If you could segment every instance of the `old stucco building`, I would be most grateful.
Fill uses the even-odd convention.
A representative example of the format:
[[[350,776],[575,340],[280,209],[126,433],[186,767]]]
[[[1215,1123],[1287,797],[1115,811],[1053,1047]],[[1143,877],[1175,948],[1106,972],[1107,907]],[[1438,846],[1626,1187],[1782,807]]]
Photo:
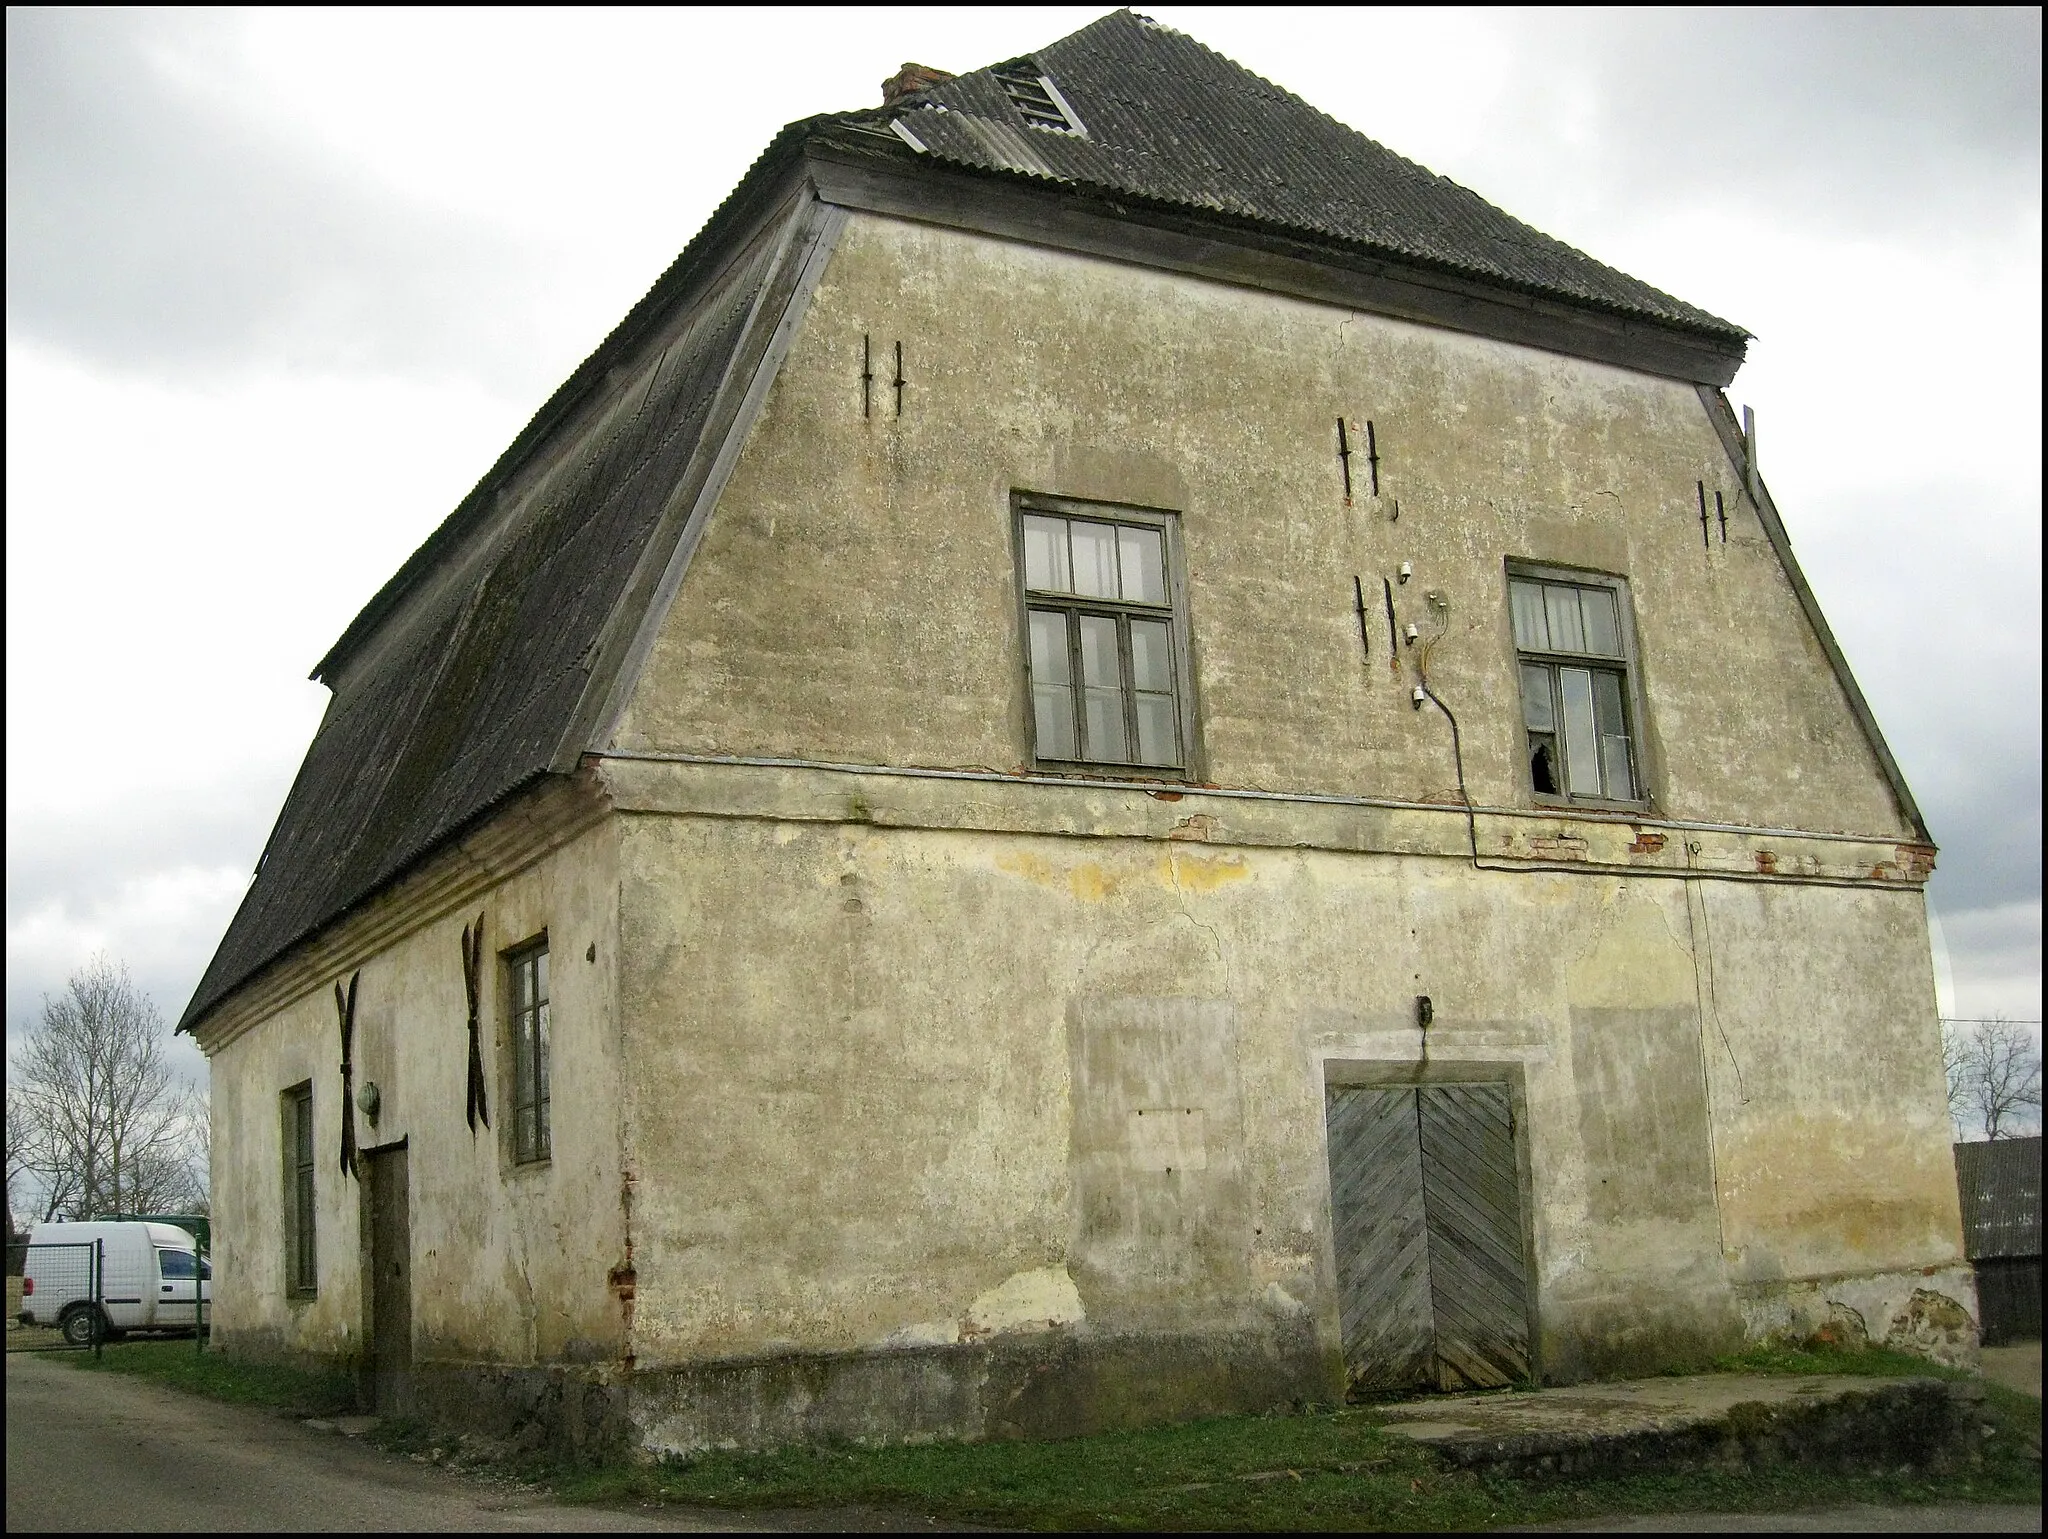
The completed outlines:
[[[543,1416],[559,1433],[674,1449],[805,1436],[1014,1435],[1335,1397],[1352,1382],[1483,1383],[1652,1369],[1824,1323],[1952,1356],[1973,1348],[1922,900],[1933,848],[1810,591],[1724,397],[1745,333],[1542,236],[1174,32],[1120,12],[1031,57],[956,78],[907,69],[882,109],[804,120],[781,133],[697,238],[319,663],[334,698],[243,904],[183,1020],[212,1058],[221,1338],[239,1350],[356,1362],[384,1396]]]

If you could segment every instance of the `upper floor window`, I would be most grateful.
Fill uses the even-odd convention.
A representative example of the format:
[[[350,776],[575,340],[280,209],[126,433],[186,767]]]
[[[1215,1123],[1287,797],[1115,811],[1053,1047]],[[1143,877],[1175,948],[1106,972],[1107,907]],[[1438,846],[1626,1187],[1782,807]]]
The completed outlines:
[[[1184,614],[1176,603],[1177,527],[1169,514],[1020,499],[1018,515],[1035,759],[1055,764],[1124,765],[1163,770],[1185,770],[1191,760]]]
[[[1625,584],[1621,579],[1555,575],[1528,569],[1510,574],[1510,594],[1531,786],[1538,796],[1633,803],[1644,796],[1632,720],[1631,660]]]
[[[544,1161],[551,1156],[548,951],[545,937],[507,955],[513,1076],[513,1157],[520,1162]]]

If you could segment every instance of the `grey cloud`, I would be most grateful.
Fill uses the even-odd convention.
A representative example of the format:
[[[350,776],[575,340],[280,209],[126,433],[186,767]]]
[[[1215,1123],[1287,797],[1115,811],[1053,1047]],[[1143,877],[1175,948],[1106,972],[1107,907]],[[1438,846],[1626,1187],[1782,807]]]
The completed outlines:
[[[1530,137],[1520,154],[1554,153],[1566,102],[1595,116],[1591,143],[1570,153],[1602,164],[1605,195],[1621,208],[1670,199],[1748,203],[1801,228],[1946,238],[1960,226],[2001,228],[2039,198],[2042,20],[2038,9],[1724,9],[1521,13],[1509,19],[1533,90],[1522,94]]]
[[[1957,475],[1940,483],[1905,482],[1889,492],[1831,498],[1787,515],[1798,554],[1942,851],[1931,891],[1946,916],[2039,900],[2041,893],[2041,617],[2039,507]]]
[[[115,367],[232,367],[255,362],[437,374],[487,368],[496,383],[528,384],[538,350],[518,317],[536,312],[547,274],[544,254],[483,224],[405,201],[338,166],[311,146],[270,142],[256,124],[214,107],[170,80],[149,58],[152,35],[170,28],[205,39],[225,23],[188,14],[10,9],[7,15],[7,277],[9,330]]]
[[[178,1018],[247,882],[296,768],[296,755],[287,761],[238,766],[205,788],[177,792],[149,786],[103,805],[89,818],[66,817],[43,820],[17,812],[10,817],[6,873],[9,952],[5,997],[7,1031],[10,1041],[39,1008],[43,996],[60,991],[73,960],[65,948],[22,943],[23,932],[44,915],[91,928],[114,918],[111,946],[169,1021]],[[235,874],[236,882],[207,904],[184,901],[171,913],[120,916],[131,886],[193,872]]]

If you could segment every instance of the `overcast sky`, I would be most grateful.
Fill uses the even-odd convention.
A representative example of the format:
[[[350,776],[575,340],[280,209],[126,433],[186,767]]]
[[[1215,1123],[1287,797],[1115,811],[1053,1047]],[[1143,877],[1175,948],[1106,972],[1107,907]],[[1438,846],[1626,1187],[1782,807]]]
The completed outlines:
[[[1102,13],[973,7],[934,11],[7,13],[7,1021],[10,1038],[78,963],[97,950],[128,963],[168,1018],[177,1017],[229,919],[326,699],[306,673],[351,618],[692,235],[785,120],[879,102],[879,83],[907,59],[963,71],[1036,49]],[[1943,849],[1933,889],[1954,972],[1951,1014],[2041,1016],[2041,21],[2039,11],[1295,12],[1163,7],[1152,13],[1543,229],[1757,334],[1731,395],[1758,408],[1761,460],[1803,563]]]

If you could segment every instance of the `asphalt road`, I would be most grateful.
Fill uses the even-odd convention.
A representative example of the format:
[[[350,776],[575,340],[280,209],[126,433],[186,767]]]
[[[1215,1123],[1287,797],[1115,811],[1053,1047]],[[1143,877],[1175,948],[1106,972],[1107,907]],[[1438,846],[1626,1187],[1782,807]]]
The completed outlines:
[[[224,1405],[111,1373],[90,1373],[38,1355],[10,1354],[6,1360],[6,1531],[81,1531],[203,1533],[210,1531],[687,1532],[939,1528],[903,1514],[840,1510],[745,1514],[667,1507],[620,1509],[571,1506],[522,1489],[423,1465],[271,1411]]]

